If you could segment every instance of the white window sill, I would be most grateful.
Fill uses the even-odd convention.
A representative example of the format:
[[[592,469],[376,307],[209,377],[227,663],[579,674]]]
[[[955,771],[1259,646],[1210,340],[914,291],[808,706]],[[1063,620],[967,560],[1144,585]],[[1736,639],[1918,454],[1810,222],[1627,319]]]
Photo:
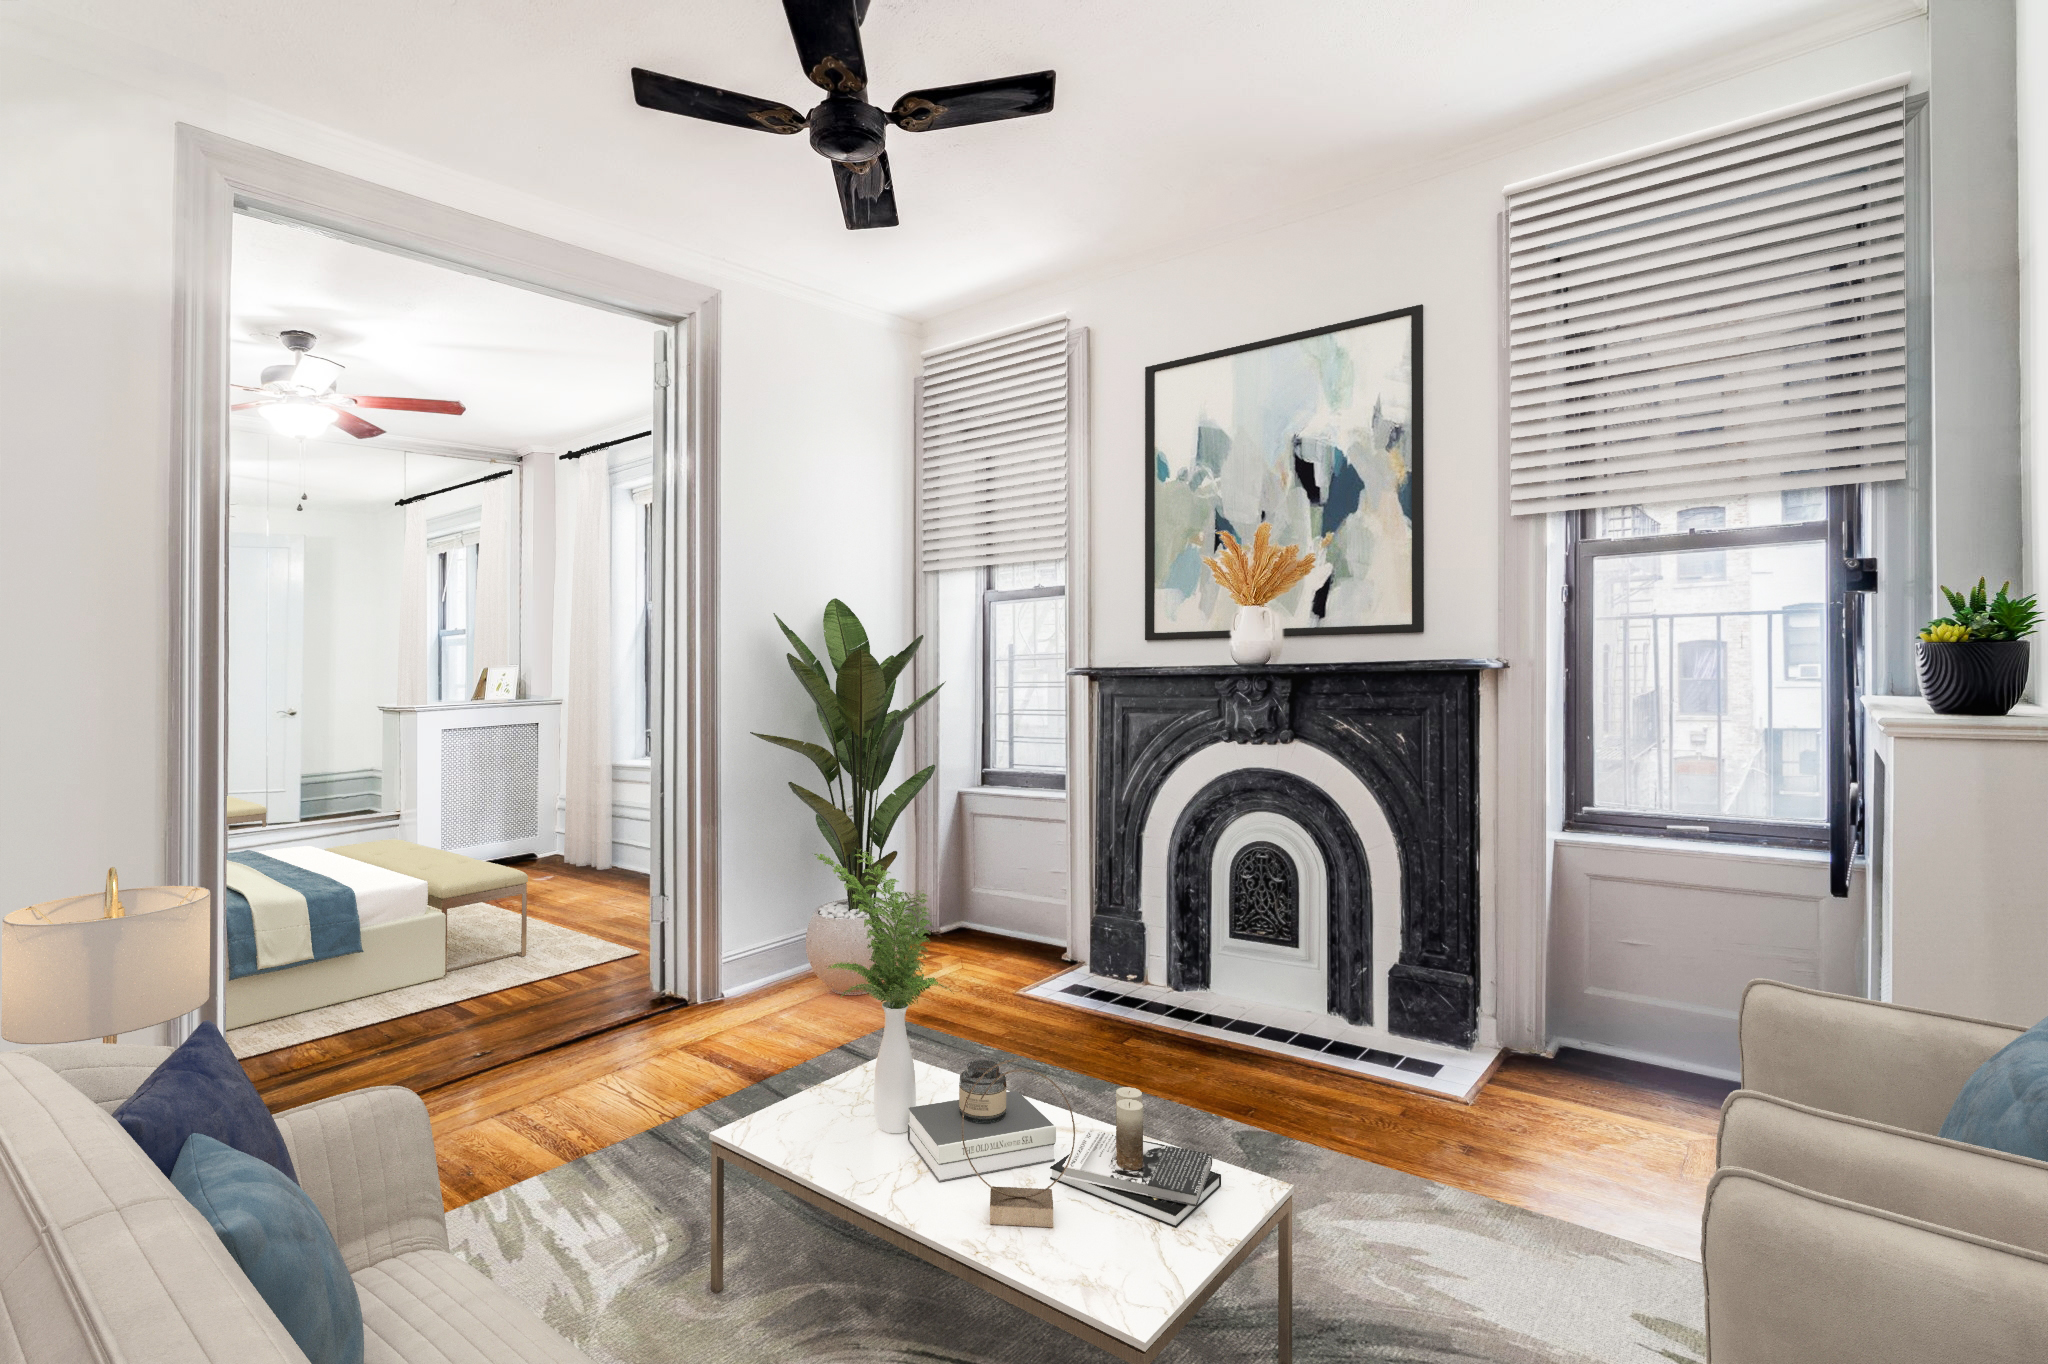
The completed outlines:
[[[1045,801],[1065,801],[1067,793],[1064,789],[999,785],[978,785],[962,789],[962,794],[986,797],[990,796]]]
[[[1583,847],[1710,858],[1782,865],[1829,865],[1830,853],[1818,849],[1775,847],[1729,842],[1581,831],[1551,831],[1552,845]]]

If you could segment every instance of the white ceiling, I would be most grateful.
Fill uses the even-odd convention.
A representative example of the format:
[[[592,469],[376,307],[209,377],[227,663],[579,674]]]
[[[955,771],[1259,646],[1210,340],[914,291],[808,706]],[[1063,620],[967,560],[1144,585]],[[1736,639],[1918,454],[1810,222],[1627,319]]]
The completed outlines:
[[[397,445],[416,437],[505,450],[566,448],[570,442],[627,424],[647,425],[652,401],[652,326],[645,322],[291,226],[238,215],[231,258],[230,373],[233,382],[255,385],[264,367],[288,359],[276,334],[292,327],[317,334],[314,353],[348,366],[337,385],[343,393],[460,400],[468,410],[459,416],[362,409],[360,415],[390,433],[375,444]]]
[[[864,29],[869,74],[880,104],[910,89],[1052,68],[1060,73],[1056,110],[1047,116],[922,135],[891,134],[891,157],[903,227],[850,234],[840,224],[829,169],[801,137],[778,137],[641,110],[630,99],[628,71],[634,64],[808,108],[818,94],[801,78],[780,5],[764,0],[494,0],[489,5],[400,0],[33,0],[38,5],[197,65],[237,94],[737,263],[901,314],[927,315],[967,300],[1352,193],[1362,198],[1382,177],[1594,96],[1814,24],[1900,8],[1899,0],[898,0],[874,0]]]
[[[300,442],[271,433],[267,427],[252,426],[235,430],[230,443],[229,498],[232,508],[272,513],[271,529],[281,533],[292,529],[287,514],[302,503],[316,510],[392,508],[400,498],[455,486],[506,469],[504,464],[424,453],[335,435]],[[236,529],[252,528],[238,522]]]

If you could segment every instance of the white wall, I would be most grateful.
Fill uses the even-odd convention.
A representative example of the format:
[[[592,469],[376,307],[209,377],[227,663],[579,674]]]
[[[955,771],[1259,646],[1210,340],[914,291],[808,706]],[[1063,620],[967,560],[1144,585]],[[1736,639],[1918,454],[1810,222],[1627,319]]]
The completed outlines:
[[[1414,304],[1425,307],[1424,451],[1425,632],[1288,639],[1283,662],[1485,656],[1499,649],[1497,519],[1503,472],[1499,433],[1498,218],[1504,185],[1925,65],[1923,24],[1916,19],[1653,103],[1587,126],[1470,161],[1420,183],[1391,185],[1379,196],[1227,242],[1016,295],[930,320],[924,345],[948,345],[1025,320],[1063,312],[1092,333],[1092,554],[1095,665],[1188,665],[1224,657],[1224,642],[1144,640],[1144,367]]]
[[[2021,444],[2025,485],[2023,537],[2029,551],[2022,567],[2028,592],[2039,592],[2048,582],[2048,547],[2041,532],[2048,524],[2048,0],[2020,0],[2017,7],[2018,251],[2022,288],[2018,306],[2021,347]],[[2031,694],[2037,701],[2048,694],[2048,640],[2036,637]]]
[[[180,120],[423,197],[723,289],[724,632],[721,671],[725,771],[721,831],[726,951],[790,937],[834,884],[809,858],[816,830],[781,784],[790,772],[745,731],[800,724],[798,695],[783,669],[769,611],[813,621],[829,595],[847,596],[886,639],[904,633],[910,331],[890,318],[708,264],[680,239],[662,240],[242,101],[183,71],[109,49],[52,51],[45,40],[0,21],[0,320],[0,410],[9,414],[0,474],[0,614],[24,661],[0,674],[0,706],[10,718],[0,738],[0,905],[12,907],[96,887],[110,862],[134,885],[162,879],[165,863],[170,537],[174,127]]]

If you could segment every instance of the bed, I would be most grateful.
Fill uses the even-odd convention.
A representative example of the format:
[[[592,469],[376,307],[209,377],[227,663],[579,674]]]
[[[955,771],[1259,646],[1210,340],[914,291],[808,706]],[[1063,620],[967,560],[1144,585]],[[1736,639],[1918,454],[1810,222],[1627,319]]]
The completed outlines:
[[[236,917],[235,898],[251,899],[235,882],[254,889],[266,881],[295,889],[311,884],[300,873],[345,887],[352,894],[356,936],[353,940],[337,922],[326,929],[327,947],[360,947],[293,962],[297,926],[262,918],[279,907],[279,898],[267,902],[260,889],[245,909],[257,922],[253,935],[272,947],[250,971],[249,949],[262,950],[231,926],[230,960],[240,957],[245,972],[229,980],[226,993],[226,1027],[238,1027],[441,978],[445,974],[446,915],[428,903],[428,882],[325,849],[291,846],[230,855],[230,918]],[[298,947],[311,949],[323,930],[318,922],[310,922]],[[318,907],[305,911],[317,920]]]

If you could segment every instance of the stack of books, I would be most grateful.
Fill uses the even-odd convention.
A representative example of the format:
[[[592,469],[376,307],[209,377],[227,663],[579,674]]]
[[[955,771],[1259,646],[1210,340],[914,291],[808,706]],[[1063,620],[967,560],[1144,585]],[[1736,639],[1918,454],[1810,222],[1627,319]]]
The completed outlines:
[[[1220,1176],[1212,1171],[1210,1157],[1199,1152],[1164,1145],[1147,1147],[1145,1169],[1133,1172],[1121,1171],[1115,1164],[1115,1134],[1106,1130],[1082,1135],[1074,1157],[1056,1162],[1053,1169],[1059,1181],[1170,1225],[1180,1225],[1221,1186]]]
[[[909,1111],[909,1135],[911,1144],[937,1179],[943,1181],[1049,1161],[1054,1155],[1055,1125],[1030,1099],[1012,1094],[1004,1116],[990,1123],[964,1121],[957,1100],[914,1106]]]

